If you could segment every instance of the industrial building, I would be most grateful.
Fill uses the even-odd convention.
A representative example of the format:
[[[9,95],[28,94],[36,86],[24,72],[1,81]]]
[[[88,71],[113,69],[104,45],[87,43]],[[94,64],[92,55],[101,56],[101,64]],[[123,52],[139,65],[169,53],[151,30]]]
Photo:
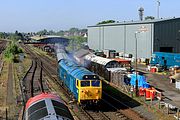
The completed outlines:
[[[91,49],[97,50],[101,50],[108,49],[115,50],[119,52],[123,52],[129,54],[133,54],[133,56],[135,56],[137,52],[137,58],[150,58],[153,52],[163,52],[180,53],[180,18],[172,18],[168,19],[165,19],[137,21],[125,22],[114,23],[108,24],[104,24],[92,26],[88,26],[88,44]]]

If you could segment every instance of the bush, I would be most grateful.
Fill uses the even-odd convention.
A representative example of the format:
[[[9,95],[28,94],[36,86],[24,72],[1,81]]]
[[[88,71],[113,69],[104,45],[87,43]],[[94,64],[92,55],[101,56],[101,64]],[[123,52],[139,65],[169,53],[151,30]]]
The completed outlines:
[[[20,53],[23,53],[23,50],[21,48],[17,48],[19,47],[15,44],[11,43],[6,49],[4,53],[5,58],[11,59],[11,60],[17,57],[15,57],[15,56]]]

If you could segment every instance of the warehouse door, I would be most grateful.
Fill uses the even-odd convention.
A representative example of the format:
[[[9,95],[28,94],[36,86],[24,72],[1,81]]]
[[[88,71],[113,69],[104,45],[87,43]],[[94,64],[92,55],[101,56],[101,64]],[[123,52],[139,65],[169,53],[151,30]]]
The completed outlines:
[[[173,47],[160,47],[160,52],[168,52],[172,53],[173,51]]]

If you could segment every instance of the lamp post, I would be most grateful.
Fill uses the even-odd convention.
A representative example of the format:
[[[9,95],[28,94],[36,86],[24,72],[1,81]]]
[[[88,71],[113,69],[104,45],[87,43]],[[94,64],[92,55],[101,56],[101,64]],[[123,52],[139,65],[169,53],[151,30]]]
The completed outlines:
[[[138,96],[138,91],[139,93],[138,88],[138,84],[137,71],[137,65],[138,53],[137,48],[138,50],[137,46],[138,48],[138,43],[136,42],[138,42],[137,38],[137,34],[146,32],[147,30],[148,29],[144,26],[143,26],[138,30],[140,31],[136,31],[135,34],[135,65],[136,73],[135,71],[136,76],[136,80],[135,91],[136,96]]]
[[[138,96],[138,85],[137,72],[137,34],[141,32],[140,31],[136,31],[135,34],[135,65],[136,73],[135,71],[136,77],[135,91],[136,97]]]

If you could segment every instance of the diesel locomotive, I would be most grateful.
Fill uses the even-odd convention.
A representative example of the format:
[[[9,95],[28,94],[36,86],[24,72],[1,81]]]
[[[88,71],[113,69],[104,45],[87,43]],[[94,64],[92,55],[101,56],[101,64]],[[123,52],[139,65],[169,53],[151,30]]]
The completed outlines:
[[[100,80],[99,76],[90,71],[74,62],[73,60],[69,58],[67,54],[62,50],[57,50],[58,68],[58,73],[60,80],[70,92],[78,103],[82,104],[93,103],[97,103],[101,100],[102,94],[102,80]]]

